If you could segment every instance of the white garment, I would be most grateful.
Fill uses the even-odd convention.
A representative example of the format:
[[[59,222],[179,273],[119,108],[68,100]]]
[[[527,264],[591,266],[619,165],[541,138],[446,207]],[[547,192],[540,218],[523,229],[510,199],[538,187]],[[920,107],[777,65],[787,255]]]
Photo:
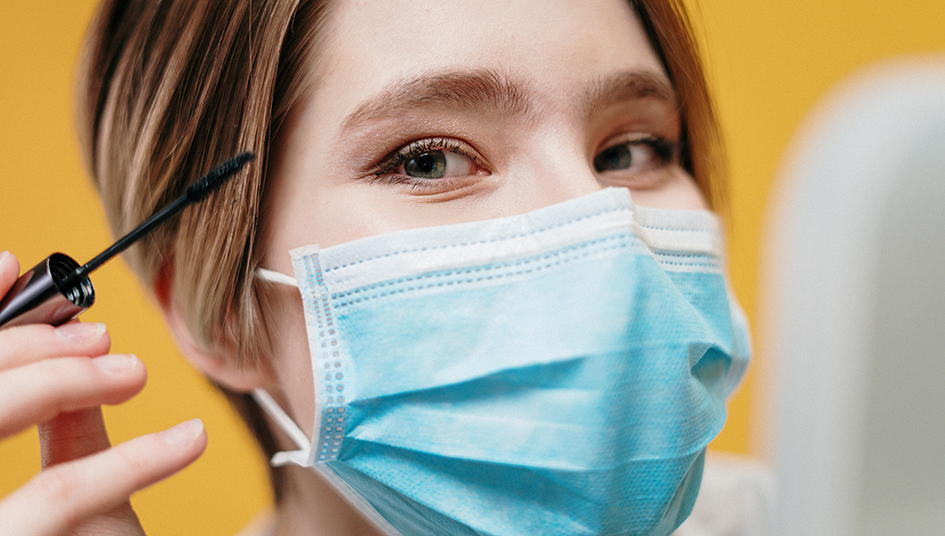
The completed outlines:
[[[772,470],[761,462],[746,456],[709,451],[707,455],[702,486],[692,513],[683,525],[674,532],[672,536],[769,536],[772,531],[775,483]],[[237,536],[271,536],[274,529],[273,511],[267,510],[261,513],[242,531]]]
[[[746,456],[727,453],[708,451],[701,489],[693,510],[689,518],[671,536],[768,536],[772,534],[775,502],[775,482],[773,470],[759,461]]]

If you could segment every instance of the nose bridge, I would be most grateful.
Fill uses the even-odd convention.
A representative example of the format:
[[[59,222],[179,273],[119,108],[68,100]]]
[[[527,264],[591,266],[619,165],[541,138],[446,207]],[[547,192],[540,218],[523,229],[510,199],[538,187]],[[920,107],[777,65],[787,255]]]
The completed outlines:
[[[522,199],[526,201],[529,209],[536,209],[562,202],[598,191],[603,188],[583,151],[583,144],[568,139],[567,135],[548,133],[541,142],[533,144],[533,149],[524,160],[524,165],[516,171],[517,181],[525,189]]]
[[[585,195],[601,190],[603,187],[586,162],[579,160],[568,165],[556,166],[546,172],[542,173],[542,186],[540,190],[540,197],[544,200],[546,205],[554,204]]]

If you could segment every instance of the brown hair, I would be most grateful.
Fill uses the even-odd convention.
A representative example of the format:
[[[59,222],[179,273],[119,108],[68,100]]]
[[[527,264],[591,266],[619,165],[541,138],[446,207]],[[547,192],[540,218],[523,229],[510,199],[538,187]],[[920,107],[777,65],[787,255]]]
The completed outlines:
[[[185,0],[179,1],[103,0],[89,30],[78,68],[77,96],[79,133],[84,156],[99,192],[114,235],[123,234],[186,189],[202,173],[241,150],[251,150],[258,156],[239,179],[230,181],[196,210],[187,211],[131,250],[126,258],[149,291],[162,270],[172,274],[173,301],[198,343],[253,363],[264,348],[266,329],[261,311],[262,289],[254,276],[263,252],[258,243],[270,143],[286,115],[309,83],[312,69],[305,67],[316,52],[328,0]],[[719,205],[718,184],[713,178],[721,160],[715,119],[686,11],[679,0],[630,0],[678,93],[683,127],[683,163],[713,206]],[[271,456],[276,448],[259,409],[249,397],[224,390]],[[283,486],[274,479],[277,500]]]
[[[267,155],[275,131],[307,84],[310,71],[301,66],[316,45],[326,2],[319,0],[252,1],[248,0],[193,1],[103,0],[88,31],[77,71],[77,123],[84,157],[100,195],[114,235],[122,235],[178,195],[202,173],[241,150],[251,150],[258,156],[240,178],[229,181],[197,210],[186,211],[130,250],[125,257],[149,291],[162,269],[171,268],[174,303],[189,325],[195,340],[206,348],[216,348],[253,363],[258,356],[264,332],[255,275],[261,252],[256,240],[262,207]],[[268,453],[275,451],[275,443],[262,415],[250,397],[223,389]],[[278,473],[272,472],[274,489],[279,493]]]
[[[256,238],[265,180],[265,164],[274,131],[303,90],[308,72],[300,64],[314,45],[325,2],[292,0],[264,2],[247,0],[166,2],[105,0],[101,5],[88,34],[80,63],[77,87],[79,133],[85,159],[101,196],[114,234],[124,233],[179,194],[202,173],[241,150],[255,151],[258,163],[248,167],[245,178],[230,181],[199,210],[187,211],[176,221],[157,230],[126,257],[148,289],[166,263],[172,266],[175,305],[186,315],[196,340],[206,346],[230,348],[240,358],[253,357],[259,347],[258,302],[253,284],[258,258]]]
[[[683,148],[681,152],[683,166],[695,180],[712,208],[719,211],[724,204],[723,178],[726,172],[726,168],[719,129],[688,13],[680,0],[631,0],[632,5],[660,58],[677,93],[682,123],[681,138]]]

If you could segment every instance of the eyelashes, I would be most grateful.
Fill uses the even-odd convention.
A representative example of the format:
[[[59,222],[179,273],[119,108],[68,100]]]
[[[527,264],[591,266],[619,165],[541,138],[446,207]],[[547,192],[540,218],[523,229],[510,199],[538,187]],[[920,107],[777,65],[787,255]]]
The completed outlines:
[[[478,176],[490,175],[491,171],[481,164],[482,159],[471,145],[455,138],[433,137],[408,143],[382,158],[374,167],[368,182],[411,186],[416,190],[424,189],[442,191],[457,187],[458,181],[468,182]],[[627,175],[645,175],[649,172],[657,171],[675,163],[679,156],[679,143],[659,136],[632,134],[612,137],[593,156],[591,163],[594,171],[603,177]]]
[[[412,180],[435,181],[465,176],[489,174],[487,170],[479,165],[480,158],[477,152],[465,142],[450,138],[430,138],[410,143],[398,149],[384,158],[378,165],[378,170],[374,173],[375,179],[400,180],[407,179]]]
[[[606,173],[635,170],[640,171],[661,167],[676,161],[678,150],[678,143],[659,137],[648,136],[644,137],[632,137],[616,143],[610,142],[593,157],[593,165],[596,172],[601,174]]]

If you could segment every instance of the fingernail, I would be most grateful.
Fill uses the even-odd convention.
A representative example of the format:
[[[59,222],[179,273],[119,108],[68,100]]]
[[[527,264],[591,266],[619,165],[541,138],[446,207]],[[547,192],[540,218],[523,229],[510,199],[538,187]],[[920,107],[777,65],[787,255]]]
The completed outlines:
[[[0,252],[0,266],[4,265],[10,255],[10,251],[2,251],[4,252]]]
[[[95,323],[73,322],[62,325],[56,328],[56,333],[71,342],[80,342],[100,336],[105,332],[106,326],[102,323]]]
[[[163,439],[174,446],[185,447],[191,444],[201,433],[203,429],[203,422],[198,418],[177,425],[169,429],[160,432],[159,435]]]
[[[109,354],[104,356],[98,357],[92,360],[94,364],[104,371],[111,373],[115,373],[126,372],[133,369],[137,364],[138,360],[135,355],[125,354]]]

